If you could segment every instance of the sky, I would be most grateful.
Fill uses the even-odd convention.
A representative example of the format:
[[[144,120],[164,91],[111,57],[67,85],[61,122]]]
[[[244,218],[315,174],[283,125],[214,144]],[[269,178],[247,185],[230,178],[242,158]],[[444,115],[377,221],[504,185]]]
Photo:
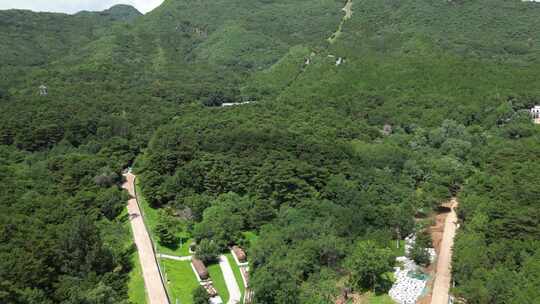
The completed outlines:
[[[147,13],[161,4],[165,0],[0,0],[0,10],[5,9],[29,9],[35,11],[60,12],[67,13],[75,13],[82,10],[99,11],[106,9],[117,4],[128,4],[134,6],[142,13]]]

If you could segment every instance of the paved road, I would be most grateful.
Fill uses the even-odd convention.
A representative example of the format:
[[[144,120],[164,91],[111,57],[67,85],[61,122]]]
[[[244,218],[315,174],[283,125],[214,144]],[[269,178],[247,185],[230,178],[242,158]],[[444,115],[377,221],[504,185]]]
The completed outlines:
[[[225,281],[229,294],[229,299],[227,304],[233,304],[240,303],[241,299],[241,293],[238,285],[235,278],[234,273],[230,265],[226,256],[222,255],[220,257],[219,264],[223,274]]]
[[[152,246],[152,243],[143,221],[140,210],[135,197],[134,185],[135,175],[129,173],[124,174],[126,181],[123,185],[123,189],[127,189],[132,198],[128,202],[128,211],[135,243],[137,247],[140,262],[142,267],[142,271],[146,290],[150,304],[169,304],[166,292],[162,282]]]
[[[451,280],[451,269],[452,251],[456,229],[457,217],[455,210],[458,206],[458,202],[453,198],[451,206],[451,211],[446,218],[444,228],[443,237],[438,258],[436,273],[432,296],[431,304],[447,304],[449,299],[449,291]]]

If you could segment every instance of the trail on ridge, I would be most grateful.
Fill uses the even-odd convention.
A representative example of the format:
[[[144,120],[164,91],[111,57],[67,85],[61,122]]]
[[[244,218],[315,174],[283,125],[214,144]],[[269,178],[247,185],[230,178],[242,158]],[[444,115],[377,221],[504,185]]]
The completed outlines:
[[[343,26],[345,22],[351,18],[352,18],[353,12],[352,8],[353,4],[353,0],[348,0],[342,10],[345,14],[340,23],[336,32],[335,32],[328,38],[328,42],[331,43],[331,44],[335,42],[337,38],[341,35]]]

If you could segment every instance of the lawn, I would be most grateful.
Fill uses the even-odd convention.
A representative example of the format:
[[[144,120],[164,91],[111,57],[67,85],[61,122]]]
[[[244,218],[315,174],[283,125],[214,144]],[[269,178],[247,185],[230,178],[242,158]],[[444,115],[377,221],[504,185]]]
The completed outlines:
[[[255,232],[251,231],[246,231],[242,233],[243,235],[249,243],[250,248],[251,247],[256,243],[258,239],[258,235]]]
[[[396,304],[396,302],[387,294],[383,294],[377,295],[372,292],[368,292],[361,295],[360,303],[367,304]],[[347,302],[347,304],[352,304],[354,300],[350,299]]]
[[[181,236],[182,240],[182,246],[178,248],[178,250],[177,251],[180,256],[188,256],[192,254],[189,251],[189,247],[193,240],[189,235],[188,233],[185,233]]]
[[[181,233],[177,234],[181,239],[181,246],[175,247],[177,248],[172,248],[160,245],[161,244],[157,243],[157,249],[159,253],[167,254],[177,256],[186,256],[191,255],[189,252],[189,246],[193,240],[189,235],[188,233]],[[153,236],[153,238],[158,238],[155,236]]]
[[[401,256],[405,256],[405,242],[404,240],[400,240],[399,243],[399,248],[396,248],[396,240],[393,240],[392,243],[391,247],[393,252],[397,257]]]
[[[371,304],[396,304],[396,302],[387,294],[376,295],[374,294],[370,294],[368,300],[369,298],[368,303]]]
[[[244,291],[245,293],[245,288],[242,277],[241,272],[237,264],[236,263],[234,258],[231,253],[226,253],[228,254],[225,254],[233,270],[237,283],[239,286],[241,293],[241,298],[243,301]]]
[[[208,265],[207,267],[214,286],[218,292],[219,295],[223,301],[223,303],[227,303],[229,299],[229,295],[228,291],[223,274],[220,267],[218,263],[214,263],[216,264]]]
[[[182,239],[181,245],[175,248],[171,248],[164,246],[160,245],[155,234],[154,229],[158,223],[159,219],[158,209],[152,208],[142,194],[140,187],[139,179],[137,177],[136,182],[136,191],[139,204],[146,224],[150,232],[152,239],[157,247],[158,254],[160,253],[178,256],[185,256],[189,255],[189,245],[191,244],[192,240],[189,234],[185,232],[181,232],[176,235]]]
[[[192,269],[189,261],[181,261],[162,259],[161,264],[166,274],[168,282],[168,290],[171,301],[171,303],[176,303],[176,299],[178,299],[180,304],[193,304],[192,293],[199,285],[195,275]]]
[[[130,302],[134,304],[145,304],[147,303],[146,299],[146,295],[144,281],[142,274],[142,271],[137,252],[136,252],[131,255],[131,260],[133,267],[129,273],[128,290],[128,294]]]

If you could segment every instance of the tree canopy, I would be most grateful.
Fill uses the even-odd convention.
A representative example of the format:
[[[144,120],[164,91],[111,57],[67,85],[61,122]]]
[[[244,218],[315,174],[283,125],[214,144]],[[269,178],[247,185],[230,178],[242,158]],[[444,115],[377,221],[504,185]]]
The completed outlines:
[[[122,211],[127,197],[120,189],[122,170],[131,165],[139,176],[141,193],[153,208],[166,210],[156,229],[163,243],[175,243],[178,230],[191,234],[200,244],[197,254],[210,260],[233,243],[243,245],[249,254],[252,287],[256,303],[334,303],[341,289],[382,289],[391,264],[394,241],[414,232],[415,219],[429,214],[443,201],[458,195],[460,224],[453,258],[454,293],[469,303],[523,303],[538,300],[540,230],[538,200],[540,138],[538,125],[532,125],[528,109],[540,103],[540,22],[540,4],[528,1],[488,0],[454,1],[353,1],[352,17],[343,21],[342,0],[231,0],[199,1],[171,0],[144,16],[125,5],[102,12],[83,12],[72,15],[14,10],[0,11],[0,200],[0,303],[126,303],[132,244]],[[415,253],[419,261],[425,258],[422,244]],[[248,102],[238,106],[220,107],[225,102]],[[42,97],[37,89],[44,83],[49,93]]]

